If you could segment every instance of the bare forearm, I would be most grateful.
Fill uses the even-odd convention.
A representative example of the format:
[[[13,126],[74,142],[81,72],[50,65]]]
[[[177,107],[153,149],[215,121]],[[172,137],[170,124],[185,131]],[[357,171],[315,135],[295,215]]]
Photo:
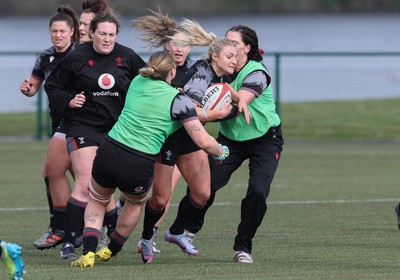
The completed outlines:
[[[185,128],[189,135],[195,143],[196,145],[202,149],[207,153],[215,156],[219,156],[223,153],[218,143],[213,137],[209,135],[199,121],[192,121],[192,122],[184,124]]]

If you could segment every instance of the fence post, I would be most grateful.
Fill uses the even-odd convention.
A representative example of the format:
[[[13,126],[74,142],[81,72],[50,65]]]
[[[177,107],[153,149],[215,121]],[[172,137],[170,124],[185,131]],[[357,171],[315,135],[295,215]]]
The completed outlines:
[[[276,53],[274,54],[275,58],[275,92],[276,98],[275,96],[276,107],[276,111],[279,116],[280,114],[280,59],[281,55],[280,53]]]

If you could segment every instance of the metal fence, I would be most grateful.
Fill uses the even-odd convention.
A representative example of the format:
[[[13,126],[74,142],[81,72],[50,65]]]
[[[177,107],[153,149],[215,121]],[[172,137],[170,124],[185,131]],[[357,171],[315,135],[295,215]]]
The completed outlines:
[[[305,102],[343,100],[368,99],[400,98],[400,52],[279,52],[274,53],[265,53],[264,62],[273,78],[273,87],[278,113],[281,104],[291,102]],[[21,94],[19,90],[20,84],[24,78],[29,76],[39,52],[0,52],[0,118],[6,114],[25,112],[35,112],[36,120],[33,124],[36,128],[36,138],[41,140],[43,128],[49,124],[43,113],[47,111],[47,99],[42,89],[35,97],[29,98]],[[7,127],[13,123],[5,124],[1,121],[0,136]],[[196,59],[201,57],[202,53],[191,53],[192,57]],[[150,53],[139,53],[146,60]]]

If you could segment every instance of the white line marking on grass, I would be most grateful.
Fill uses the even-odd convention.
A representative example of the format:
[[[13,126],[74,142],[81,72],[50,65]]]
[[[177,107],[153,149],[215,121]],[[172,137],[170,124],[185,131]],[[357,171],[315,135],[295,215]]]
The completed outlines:
[[[394,202],[400,202],[400,198],[388,198],[386,199],[376,199],[354,200],[310,200],[288,201],[270,201],[266,203],[270,205],[272,204],[275,205],[299,205],[320,204],[341,204],[362,203],[373,203]],[[215,205],[223,206],[228,205],[240,205],[240,202],[235,203],[233,202],[219,202],[212,204]],[[178,205],[173,205],[176,206]]]
[[[47,207],[33,207],[31,208],[0,208],[0,212],[4,212],[19,211],[34,211],[49,210],[49,208]]]
[[[341,204],[362,203],[372,203],[393,202],[400,202],[400,198],[389,198],[385,199],[375,199],[355,200],[316,200],[296,201],[272,201],[267,204]]]
[[[376,199],[354,200],[307,200],[301,201],[303,200],[295,201],[269,201],[268,204],[279,205],[299,205],[322,204],[340,204],[363,203],[372,203],[395,202],[400,202],[400,198],[386,198],[381,199]],[[49,210],[45,207],[33,207],[31,208],[0,208],[0,212],[24,211],[36,211]],[[240,202],[217,202],[212,205],[220,206],[240,205]],[[171,206],[176,207],[179,205],[177,204],[171,204]]]

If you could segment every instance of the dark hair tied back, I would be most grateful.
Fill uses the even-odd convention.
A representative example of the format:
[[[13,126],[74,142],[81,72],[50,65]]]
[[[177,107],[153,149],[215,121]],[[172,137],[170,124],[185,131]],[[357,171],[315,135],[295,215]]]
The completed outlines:
[[[59,21],[63,21],[67,23],[67,24],[70,28],[74,28],[74,32],[72,37],[72,41],[77,42],[79,42],[79,36],[80,38],[79,31],[79,24],[77,16],[74,11],[70,6],[66,5],[62,5],[57,8],[57,13],[52,16],[49,23],[49,27],[51,26],[53,22]]]
[[[82,4],[82,8],[84,12],[91,12],[96,14],[100,12],[106,11],[108,8],[108,6],[106,2],[102,0],[85,0]]]
[[[249,45],[251,46],[250,50],[248,54],[248,59],[257,61],[259,62],[263,60],[262,53],[264,53],[259,47],[258,42],[258,38],[256,32],[248,26],[239,25],[237,26],[232,27],[226,32],[237,32],[240,34],[245,45]]]

